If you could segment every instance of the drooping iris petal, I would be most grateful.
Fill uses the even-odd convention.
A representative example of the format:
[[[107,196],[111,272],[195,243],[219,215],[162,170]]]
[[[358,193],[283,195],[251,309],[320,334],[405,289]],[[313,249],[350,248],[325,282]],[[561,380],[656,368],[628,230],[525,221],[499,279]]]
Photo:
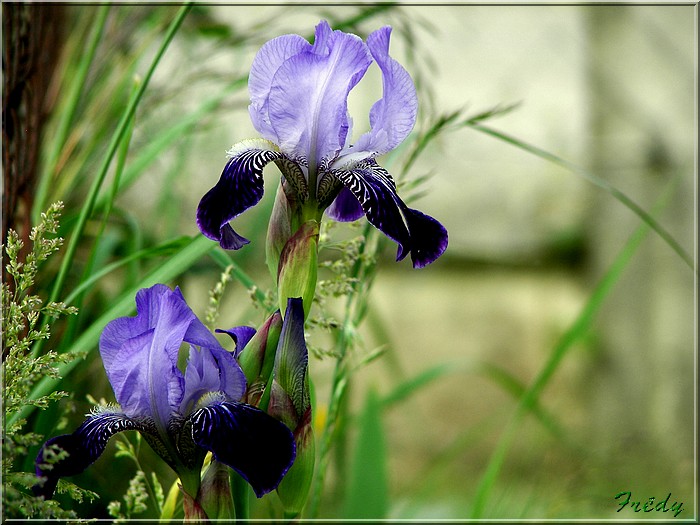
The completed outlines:
[[[226,330],[220,329],[216,329],[216,333],[225,333],[231,337],[236,345],[233,356],[237,358],[241,352],[256,333],[255,328],[248,326],[239,326]]]
[[[322,21],[316,28],[315,40],[312,48],[297,54],[284,61],[275,73],[270,89],[268,112],[271,125],[277,136],[280,150],[292,158],[306,158],[310,165],[321,165],[323,160],[332,160],[345,145],[349,127],[347,108],[348,93],[362,77],[372,60],[366,45],[355,35],[332,30],[326,21]]]
[[[370,111],[370,131],[361,136],[349,152],[354,156],[362,154],[376,156],[384,154],[398,146],[408,135],[412,130],[415,123],[418,105],[417,96],[414,84],[408,72],[395,60],[389,56],[389,44],[391,28],[386,26],[370,34],[367,39],[367,45],[371,53],[381,70],[383,81],[383,97],[374,104]]]
[[[86,421],[72,434],[61,435],[48,440],[39,451],[35,463],[36,476],[46,479],[32,488],[35,495],[50,499],[53,495],[59,478],[79,474],[98,459],[103,452],[110,438],[116,433],[127,430],[139,430],[142,426],[136,421],[131,419],[124,414],[111,411],[101,411],[90,415]],[[55,445],[67,453],[67,457],[47,466],[47,449]]]
[[[368,221],[399,245],[396,260],[400,261],[407,255],[410,248],[410,235],[403,218],[399,205],[400,200],[397,195],[394,181],[386,171],[371,160],[360,161],[352,170],[333,170],[335,175],[355,197],[359,202],[367,217]]]
[[[417,210],[406,207],[403,211],[411,237],[411,256],[414,268],[422,268],[434,261],[443,254],[447,247],[448,243],[448,233],[444,226],[437,220]]]
[[[101,334],[99,346],[106,372],[118,402],[128,416],[150,416],[165,428],[172,413],[179,407],[183,392],[184,377],[177,367],[178,356],[180,345],[195,315],[180,295],[161,283],[140,291],[136,295],[137,316],[119,318],[109,322]]]
[[[258,498],[275,489],[295,459],[295,445],[291,431],[283,424],[257,408],[245,404],[224,402],[204,407],[194,412],[191,418],[192,426],[192,438],[196,444],[212,452],[216,460],[229,466],[238,472],[252,487]]]
[[[204,195],[199,204],[197,211],[197,223],[201,232],[210,239],[218,241],[224,249],[238,249],[250,242],[235,232],[228,222],[241,213],[259,202],[264,192],[263,167],[272,161],[281,158],[282,154],[275,150],[271,143],[261,140],[250,140],[239,143],[235,149],[229,151],[230,159],[227,163],[217,184]]]
[[[269,97],[274,75],[281,65],[289,58],[311,48],[311,44],[299,35],[291,34],[275,38],[263,45],[256,55],[252,64],[249,76],[248,85],[251,103],[248,110],[255,129],[265,138],[273,142],[278,142],[278,137],[270,122],[270,118],[268,113]]]
[[[437,220],[418,211],[407,207],[397,194],[395,183],[388,173],[371,159],[357,163],[351,170],[332,170],[334,174],[357,199],[365,212],[369,222],[398,244],[397,261],[401,260],[410,252],[414,268],[421,268],[437,259],[446,249],[448,242],[448,235],[446,230]]]

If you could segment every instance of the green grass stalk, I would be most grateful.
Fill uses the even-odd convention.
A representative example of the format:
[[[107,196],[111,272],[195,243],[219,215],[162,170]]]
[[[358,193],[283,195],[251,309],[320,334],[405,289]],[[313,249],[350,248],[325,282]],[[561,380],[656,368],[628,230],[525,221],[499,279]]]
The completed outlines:
[[[519,424],[527,413],[532,411],[538,402],[538,397],[558,368],[559,364],[575,343],[587,333],[597,313],[652,227],[648,221],[644,221],[634,232],[597,285],[586,303],[573,323],[557,342],[549,357],[533,382],[521,396],[514,412],[500,438],[491,456],[486,469],[477,487],[472,507],[471,519],[482,519],[489,497],[517,431]],[[666,191],[655,208],[660,208],[671,192]],[[669,183],[669,190],[675,185]]]

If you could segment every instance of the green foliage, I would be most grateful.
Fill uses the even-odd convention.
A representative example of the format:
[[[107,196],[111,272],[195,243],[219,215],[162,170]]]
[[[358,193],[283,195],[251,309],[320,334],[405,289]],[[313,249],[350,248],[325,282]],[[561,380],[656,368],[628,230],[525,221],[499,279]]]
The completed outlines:
[[[349,474],[348,486],[343,517],[347,519],[381,519],[386,518],[390,501],[389,494],[389,480],[387,447],[383,424],[382,403],[375,389],[371,388],[368,393],[364,408],[358,423],[359,434],[352,460],[352,468]]]
[[[50,206],[46,212],[41,214],[41,221],[28,233],[31,244],[23,257],[24,243],[13,229],[8,232],[7,246],[3,247],[7,259],[5,267],[10,280],[2,283],[2,337],[3,359],[2,366],[4,410],[8,418],[17,415],[23,407],[30,406],[45,409],[53,402],[67,395],[61,391],[54,391],[38,397],[31,397],[30,392],[39,379],[45,377],[60,379],[58,365],[76,359],[79,355],[62,356],[51,350],[34,358],[29,351],[36,341],[49,339],[51,332],[50,323],[38,328],[38,321],[42,315],[54,320],[62,316],[76,314],[78,310],[61,302],[44,303],[42,298],[32,292],[41,264],[60,249],[63,239],[55,236],[59,228],[58,220],[64,204],[59,202]],[[24,429],[26,422],[25,418],[17,418],[3,428],[3,445],[2,472],[4,484],[3,497],[3,507],[6,514],[13,517],[75,517],[73,512],[63,511],[55,501],[41,501],[26,492],[37,480],[33,474],[15,471],[17,460],[26,455],[30,447],[38,445],[44,436]],[[79,501],[89,493],[65,483],[60,487],[73,498]]]
[[[142,470],[138,470],[132,479],[130,480],[128,489],[123,498],[124,505],[123,508],[120,501],[111,501],[108,505],[108,511],[111,517],[117,518],[116,523],[126,519],[131,519],[134,515],[144,513],[148,508],[147,504],[148,494],[146,484],[146,475]]]

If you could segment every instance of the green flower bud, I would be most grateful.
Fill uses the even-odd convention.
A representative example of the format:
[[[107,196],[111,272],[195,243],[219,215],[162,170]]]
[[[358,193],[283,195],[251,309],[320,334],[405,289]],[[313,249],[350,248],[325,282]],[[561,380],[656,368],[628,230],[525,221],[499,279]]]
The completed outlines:
[[[186,492],[180,484],[180,489],[183,496],[184,521],[190,523],[204,523],[209,521],[208,517],[198,500],[194,499],[191,495]]]
[[[229,479],[229,470],[227,466],[217,461],[212,460],[203,477],[198,499],[207,516],[211,519],[235,519],[235,512]]]
[[[315,443],[313,429],[311,422],[311,410],[309,409],[305,418],[294,434],[296,446],[296,457],[293,464],[277,488],[277,493],[283,505],[287,517],[295,517],[300,514],[306,502],[312,481],[315,461]]]
[[[248,385],[244,402],[265,409],[265,406],[260,404],[272,374],[276,351],[282,327],[282,315],[278,311],[271,315],[251,339],[237,358],[240,366],[244,373]]]
[[[301,512],[308,496],[314,470],[315,450],[308,376],[308,352],[304,338],[304,313],[302,299],[298,298],[289,298],[275,359],[268,409],[269,414],[286,424],[293,432],[297,448],[295,462],[287,473],[278,487],[277,492],[288,516],[296,516]]]
[[[277,190],[276,195],[268,227],[266,242],[266,263],[271,274],[275,281],[278,274],[280,257],[284,247],[287,242],[292,235],[293,221],[293,217],[292,206],[283,186],[283,184],[279,184]]]
[[[319,231],[319,223],[314,220],[309,220],[303,224],[286,243],[281,253],[280,258],[278,277],[278,292],[281,312],[284,317],[288,299],[297,297],[301,297],[303,301],[304,319],[308,316],[314,296],[317,277],[317,258]]]

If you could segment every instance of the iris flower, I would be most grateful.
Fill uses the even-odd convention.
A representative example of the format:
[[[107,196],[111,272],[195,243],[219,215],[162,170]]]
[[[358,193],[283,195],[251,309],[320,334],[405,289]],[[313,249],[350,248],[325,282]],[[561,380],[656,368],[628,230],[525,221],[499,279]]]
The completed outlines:
[[[176,471],[186,492],[196,498],[200,483],[200,473],[206,453],[210,450],[216,460],[231,467],[249,482],[258,497],[276,488],[295,458],[295,444],[291,433],[285,425],[257,408],[239,402],[246,389],[245,377],[233,354],[224,349],[188,306],[179,290],[161,284],[139,291],[136,296],[137,316],[115,319],[104,328],[99,346],[106,372],[120,407],[101,407],[92,412],[74,433],[55,437],[44,444],[36,459],[36,474],[44,481],[34,486],[35,494],[51,498],[59,478],[80,473],[97,460],[114,434],[127,430],[138,430],[155,452]],[[184,374],[178,369],[178,355],[183,342],[189,346],[189,357]],[[68,456],[47,465],[47,450],[54,445],[66,452]]]
[[[299,35],[290,34],[277,37],[263,45],[254,59],[249,76],[250,114],[253,125],[263,138],[247,140],[234,145],[228,152],[229,159],[218,182],[200,201],[197,213],[198,226],[204,235],[219,242],[224,249],[239,249],[250,241],[233,230],[228,222],[260,201],[263,195],[263,167],[274,161],[283,173],[283,186],[291,191],[307,219],[319,220],[323,212],[337,221],[355,221],[365,214],[369,222],[398,244],[397,262],[410,253],[414,268],[423,267],[436,259],[445,251],[448,241],[447,231],[437,220],[407,206],[398,195],[395,183],[389,173],[376,162],[376,158],[396,148],[410,133],[415,123],[417,111],[416,91],[410,75],[398,62],[389,56],[390,27],[386,26],[370,34],[365,44],[358,36],[331,29],[326,21],[317,24],[313,46]],[[352,145],[352,122],[348,112],[348,95],[375,61],[383,78],[383,96],[372,107],[369,116],[370,129]]]

